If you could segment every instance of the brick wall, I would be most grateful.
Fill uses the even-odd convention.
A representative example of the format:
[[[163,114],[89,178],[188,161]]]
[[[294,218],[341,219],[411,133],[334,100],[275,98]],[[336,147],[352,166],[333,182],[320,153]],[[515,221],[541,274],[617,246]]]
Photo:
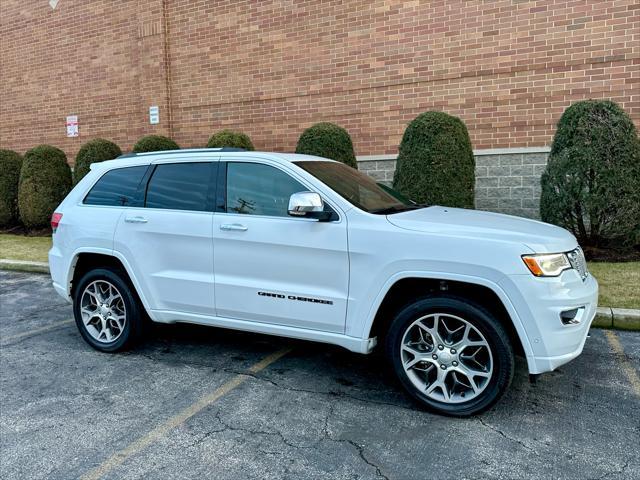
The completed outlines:
[[[640,122],[640,5],[636,0],[594,1],[390,1],[223,1],[147,0],[111,2],[95,0],[60,0],[54,11],[45,0],[3,0],[0,9],[0,145],[23,152],[41,141],[58,145],[72,157],[84,140],[98,136],[111,138],[127,150],[142,133],[170,133],[184,146],[204,145],[210,133],[227,126],[248,132],[259,149],[292,150],[302,129],[319,120],[337,121],[351,132],[358,155],[394,153],[407,122],[426,109],[442,110],[461,117],[467,123],[475,149],[549,145],[560,112],[572,102],[586,98],[612,98]],[[67,140],[63,121],[68,114],[79,115],[81,137]],[[160,105],[160,125],[148,125],[148,106]]]
[[[154,101],[166,110],[163,75],[164,70],[160,23],[162,11],[160,0],[128,1],[117,2],[60,0],[54,11],[45,0],[0,0],[0,146],[22,152],[41,143],[49,143],[64,149],[71,161],[84,141],[99,136],[110,138],[127,149],[140,134],[152,131],[167,132],[166,122],[152,130],[146,121],[146,105]],[[74,114],[79,116],[80,137],[66,138],[65,117]]]

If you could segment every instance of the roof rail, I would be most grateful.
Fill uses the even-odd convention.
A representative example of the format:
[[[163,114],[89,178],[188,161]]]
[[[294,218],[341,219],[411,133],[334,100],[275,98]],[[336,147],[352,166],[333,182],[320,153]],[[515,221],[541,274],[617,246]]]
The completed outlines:
[[[247,150],[242,148],[230,147],[222,147],[220,148],[192,148],[188,149],[166,150],[161,151],[141,152],[130,152],[122,155],[116,158],[128,158],[140,156],[162,154],[162,155],[171,154],[196,153],[206,153],[229,152],[242,152]]]

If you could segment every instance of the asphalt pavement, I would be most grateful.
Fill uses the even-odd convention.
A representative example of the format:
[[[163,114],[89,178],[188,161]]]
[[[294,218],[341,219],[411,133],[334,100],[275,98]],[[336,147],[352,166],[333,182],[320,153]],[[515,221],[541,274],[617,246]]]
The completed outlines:
[[[535,479],[640,479],[640,332],[592,331],[581,357],[530,384],[523,359],[519,361],[511,389],[498,405],[481,416],[461,420],[432,415],[420,409],[402,391],[378,355],[362,356],[331,346],[232,331],[179,324],[157,326],[139,348],[123,354],[105,354],[94,351],[81,339],[72,320],[72,308],[54,292],[46,275],[0,271],[0,479],[136,479],[140,478],[291,479],[487,479],[500,478]]]

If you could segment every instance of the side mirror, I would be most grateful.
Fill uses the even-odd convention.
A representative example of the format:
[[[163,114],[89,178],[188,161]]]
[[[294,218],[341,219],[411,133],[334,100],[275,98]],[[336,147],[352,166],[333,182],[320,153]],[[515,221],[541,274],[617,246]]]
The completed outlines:
[[[314,192],[306,191],[298,192],[291,195],[289,200],[288,211],[289,215],[296,216],[305,216],[309,213],[316,212],[321,212],[324,208],[324,204],[319,194]]]
[[[324,209],[324,203],[321,197],[318,193],[307,191],[294,193],[290,196],[288,210],[289,215],[294,216],[310,218],[314,218],[325,222],[331,218],[331,212],[326,212]]]

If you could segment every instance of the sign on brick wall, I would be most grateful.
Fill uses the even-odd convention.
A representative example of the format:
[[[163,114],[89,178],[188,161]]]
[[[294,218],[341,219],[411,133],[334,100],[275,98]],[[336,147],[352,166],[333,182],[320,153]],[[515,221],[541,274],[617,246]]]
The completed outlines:
[[[157,106],[150,106],[149,109],[149,123],[152,124],[158,124],[159,122],[159,107]]]
[[[78,115],[71,115],[66,117],[66,127],[67,137],[79,137]]]

